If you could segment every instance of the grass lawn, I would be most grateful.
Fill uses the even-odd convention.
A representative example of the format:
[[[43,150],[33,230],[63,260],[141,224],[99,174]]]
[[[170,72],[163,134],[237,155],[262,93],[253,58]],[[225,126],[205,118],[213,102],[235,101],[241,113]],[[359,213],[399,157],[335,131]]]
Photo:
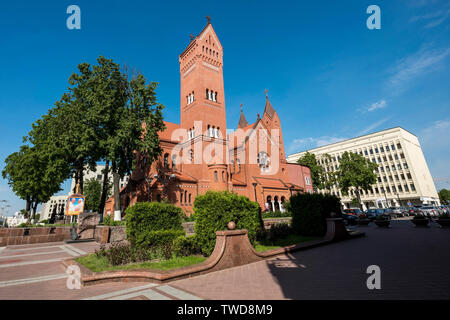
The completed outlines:
[[[109,271],[117,270],[134,269],[141,269],[166,270],[179,268],[191,265],[198,264],[206,260],[206,257],[200,256],[174,257],[168,260],[164,260],[157,262],[143,262],[117,266],[113,266],[109,265],[106,257],[97,257],[94,253],[84,257],[76,258],[75,260],[89,269],[94,272]]]
[[[293,234],[291,234],[285,238],[281,239],[273,240],[274,241],[267,240],[261,241],[257,241],[255,245],[255,249],[257,252],[261,252],[273,249],[275,249],[295,244],[297,244],[308,241],[320,239],[319,237],[313,237],[301,236]]]

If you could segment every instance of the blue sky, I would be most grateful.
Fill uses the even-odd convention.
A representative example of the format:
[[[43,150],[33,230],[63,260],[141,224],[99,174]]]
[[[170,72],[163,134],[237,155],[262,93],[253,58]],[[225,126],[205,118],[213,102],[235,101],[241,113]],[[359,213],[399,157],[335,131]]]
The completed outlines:
[[[450,2],[437,0],[381,1],[346,0],[338,1],[273,1],[257,0],[221,1],[74,1],[1,2],[0,9],[1,60],[0,85],[0,126],[2,137],[0,152],[0,170],[7,155],[17,150],[34,121],[47,112],[67,88],[67,79],[80,62],[93,62],[101,54],[140,71],[150,80],[159,82],[158,98],[166,107],[164,115],[167,121],[179,122],[179,73],[178,56],[189,42],[189,34],[198,34],[203,28],[208,14],[224,48],[224,78],[228,128],[236,128],[242,102],[248,122],[253,122],[258,112],[262,114],[265,100],[264,89],[269,89],[270,100],[281,118],[287,154],[399,125],[419,136],[433,178],[449,178],[450,148]],[[71,3],[81,7],[81,30],[68,30],[66,26],[66,9]],[[381,8],[381,30],[369,30],[366,26],[366,8],[374,3]],[[22,208],[25,204],[12,193],[5,180],[0,180],[0,200],[9,200],[11,213]],[[436,182],[437,188],[450,188],[450,181]],[[61,194],[68,191],[69,183],[65,183]]]

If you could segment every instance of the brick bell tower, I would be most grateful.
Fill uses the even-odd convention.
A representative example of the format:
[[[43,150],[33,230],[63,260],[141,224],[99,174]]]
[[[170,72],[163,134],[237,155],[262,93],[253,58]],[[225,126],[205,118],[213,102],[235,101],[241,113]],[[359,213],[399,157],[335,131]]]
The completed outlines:
[[[190,43],[179,57],[180,69],[180,123],[182,128],[188,131],[187,136],[188,144],[192,145],[192,149],[195,154],[194,164],[184,166],[185,172],[200,178],[199,182],[207,183],[214,190],[226,190],[228,183],[226,141],[226,127],[225,98],[223,76],[223,48],[210,22],[211,18],[207,17],[207,24],[198,36],[191,35]]]

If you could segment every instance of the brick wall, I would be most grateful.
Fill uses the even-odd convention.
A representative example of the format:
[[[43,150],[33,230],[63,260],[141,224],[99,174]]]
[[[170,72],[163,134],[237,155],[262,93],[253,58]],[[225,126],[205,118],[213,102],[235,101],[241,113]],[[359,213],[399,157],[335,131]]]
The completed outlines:
[[[10,245],[32,244],[36,243],[55,242],[66,240],[70,239],[70,231],[71,227],[37,227],[35,228],[0,228],[0,247]]]

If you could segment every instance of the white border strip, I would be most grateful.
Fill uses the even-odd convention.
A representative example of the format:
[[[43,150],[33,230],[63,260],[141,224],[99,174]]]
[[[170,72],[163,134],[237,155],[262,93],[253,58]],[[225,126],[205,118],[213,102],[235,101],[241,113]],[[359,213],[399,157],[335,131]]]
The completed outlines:
[[[108,293],[92,297],[81,299],[84,300],[98,300],[110,298],[112,297],[121,295],[136,291],[140,291],[146,289],[156,286],[157,285],[152,283],[147,285],[121,290]]]
[[[146,290],[138,292],[134,292],[129,294],[124,295],[108,299],[109,300],[125,300],[133,298],[139,296],[143,295],[144,296],[151,300],[173,300],[168,297],[161,294],[151,289]]]
[[[164,286],[157,287],[157,289],[166,293],[179,299],[184,300],[203,300],[203,299],[183,291],[167,285],[162,285]]]
[[[72,256],[76,257],[80,255],[79,253],[74,251],[75,250],[71,250],[63,245],[64,246],[60,246],[61,249],[68,254]]]
[[[14,286],[17,285],[27,284],[46,281],[61,279],[66,278],[69,276],[66,274],[57,274],[55,275],[50,275],[32,278],[21,279],[5,281],[1,281],[0,283],[0,287]]]
[[[66,244],[65,247],[81,255],[85,255],[88,254],[84,251],[68,244]]]

